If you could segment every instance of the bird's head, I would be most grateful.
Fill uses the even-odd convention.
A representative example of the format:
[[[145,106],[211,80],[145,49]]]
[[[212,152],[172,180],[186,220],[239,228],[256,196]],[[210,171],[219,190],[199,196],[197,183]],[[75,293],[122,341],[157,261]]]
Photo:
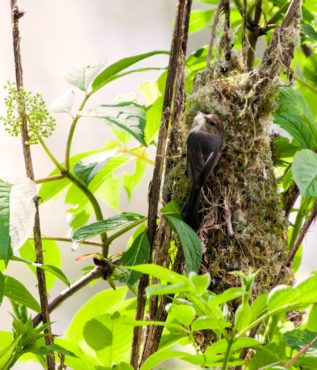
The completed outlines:
[[[222,133],[224,132],[224,125],[221,119],[215,114],[204,114],[205,122],[212,127],[214,127]]]

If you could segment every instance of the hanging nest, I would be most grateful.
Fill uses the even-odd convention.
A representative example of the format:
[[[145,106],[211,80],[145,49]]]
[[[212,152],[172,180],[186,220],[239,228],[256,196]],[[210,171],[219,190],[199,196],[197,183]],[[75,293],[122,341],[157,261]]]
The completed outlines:
[[[188,99],[182,122],[184,143],[195,117],[198,111],[217,114],[225,124],[225,143],[222,155],[214,172],[203,189],[200,206],[200,215],[201,223],[198,234],[202,242],[204,253],[203,257],[202,272],[210,272],[212,279],[211,290],[220,292],[229,287],[240,285],[240,279],[229,272],[240,270],[247,272],[251,269],[259,272],[254,293],[266,291],[274,282],[283,265],[287,243],[287,224],[274,178],[269,129],[275,107],[277,89],[275,83],[261,96],[254,97],[256,78],[255,72],[246,73],[237,65],[225,77],[221,72],[221,68],[216,67],[199,73],[196,77],[192,94]],[[172,181],[167,180],[166,185],[172,186],[173,197],[184,203],[191,181],[183,177],[186,166],[185,158],[174,167],[169,176]]]

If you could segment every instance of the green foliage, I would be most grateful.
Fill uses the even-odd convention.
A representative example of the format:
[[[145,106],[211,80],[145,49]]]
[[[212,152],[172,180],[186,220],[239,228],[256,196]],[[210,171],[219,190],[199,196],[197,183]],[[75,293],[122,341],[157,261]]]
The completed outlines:
[[[308,197],[317,196],[317,155],[311,150],[305,149],[298,152],[294,159],[293,166],[292,165],[294,179],[299,188],[302,195]]]

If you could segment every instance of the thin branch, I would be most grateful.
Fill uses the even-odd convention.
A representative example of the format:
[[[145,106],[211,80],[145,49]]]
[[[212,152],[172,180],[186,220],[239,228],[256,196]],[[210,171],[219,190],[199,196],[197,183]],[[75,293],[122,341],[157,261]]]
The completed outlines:
[[[284,264],[288,268],[291,264],[302,242],[307,232],[317,215],[317,202],[316,200],[311,211],[304,223],[301,230],[296,239],[293,246],[288,255]]]
[[[50,313],[62,303],[71,296],[82,288],[87,285],[92,281],[102,276],[103,272],[102,267],[98,266],[78,280],[74,283],[68,288],[63,291],[48,305],[48,309],[49,313]],[[42,314],[40,313],[33,318],[33,327],[38,326],[42,320]]]
[[[299,195],[299,190],[295,182],[292,182],[291,184],[285,193],[284,192],[283,199],[284,209],[285,213],[285,217],[288,218],[289,214],[290,214]]]
[[[37,184],[40,184],[48,182],[60,180],[64,178],[65,176],[62,174],[59,175],[51,176],[48,177],[35,180],[33,181]]]
[[[225,0],[223,3],[223,9],[225,17],[224,30],[225,35],[224,36],[224,64],[223,66],[224,70],[227,70],[230,64],[231,60],[231,51],[232,47],[231,42],[230,18],[230,2],[229,0]]]
[[[217,8],[214,18],[212,26],[212,28],[208,50],[206,66],[208,69],[210,66],[212,57],[212,53],[213,45],[215,40],[217,28],[219,21],[222,9],[223,9],[223,6],[224,0],[221,0]]]
[[[59,237],[52,237],[42,236],[42,240],[47,240],[58,241],[70,243],[73,243],[73,241],[71,238]],[[103,243],[101,243],[90,241],[81,241],[80,244],[84,244],[93,246],[102,247],[103,247]],[[31,238],[29,239],[33,239],[35,238]]]
[[[283,365],[283,368],[289,368],[292,364],[296,362],[297,359],[308,351],[313,345],[317,340],[317,335],[311,342],[305,345],[302,349],[298,351],[296,355],[289,360],[288,362]]]
[[[171,50],[167,74],[167,78],[163,103],[160,129],[158,139],[158,143],[152,180],[150,184],[148,200],[149,205],[148,214],[148,220],[147,233],[151,249],[151,256],[157,226],[156,224],[161,187],[164,162],[164,157],[166,150],[168,130],[170,120],[174,89],[177,70],[177,63],[181,49],[182,33],[183,25],[189,15],[185,14],[191,7],[191,0],[178,0],[177,5],[176,18],[172,41]],[[148,275],[143,275],[140,280],[137,301],[137,305],[136,320],[143,320],[146,300],[145,293],[145,289],[149,281]],[[135,327],[134,331],[131,355],[131,364],[134,368],[138,368],[139,353],[142,337],[142,327]]]
[[[23,15],[24,13],[20,11],[17,5],[17,0],[11,0],[11,14],[13,38],[13,45],[15,65],[16,84],[18,89],[23,87],[23,73],[21,57],[20,43],[19,20]],[[31,180],[34,180],[34,171],[30,147],[27,143],[29,142],[29,138],[27,121],[25,113],[25,107],[22,105],[22,125],[21,130],[22,142],[26,174]],[[46,280],[45,273],[42,269],[38,268],[36,270],[37,274],[38,286],[41,308],[41,313],[44,323],[50,324],[50,319],[48,307],[48,299],[46,287]],[[33,232],[34,236],[34,241],[37,263],[44,264],[41,235],[39,211],[39,198],[35,197],[34,201],[35,209],[35,216]],[[45,341],[46,345],[52,345],[54,342],[50,325],[45,329]],[[55,358],[53,353],[51,353],[46,356],[47,365],[49,370],[55,370]]]

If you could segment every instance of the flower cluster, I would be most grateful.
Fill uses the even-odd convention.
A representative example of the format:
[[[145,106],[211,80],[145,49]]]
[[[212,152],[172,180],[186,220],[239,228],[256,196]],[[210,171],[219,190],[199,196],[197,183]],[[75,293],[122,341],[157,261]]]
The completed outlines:
[[[4,122],[5,130],[12,136],[18,136],[24,119],[27,121],[29,137],[29,144],[34,144],[38,143],[38,138],[43,137],[47,138],[51,135],[55,128],[56,124],[55,118],[51,116],[41,95],[37,93],[28,92],[21,86],[18,90],[15,84],[8,82],[4,88],[7,90],[7,95],[4,100],[7,109],[6,116],[0,118]]]

